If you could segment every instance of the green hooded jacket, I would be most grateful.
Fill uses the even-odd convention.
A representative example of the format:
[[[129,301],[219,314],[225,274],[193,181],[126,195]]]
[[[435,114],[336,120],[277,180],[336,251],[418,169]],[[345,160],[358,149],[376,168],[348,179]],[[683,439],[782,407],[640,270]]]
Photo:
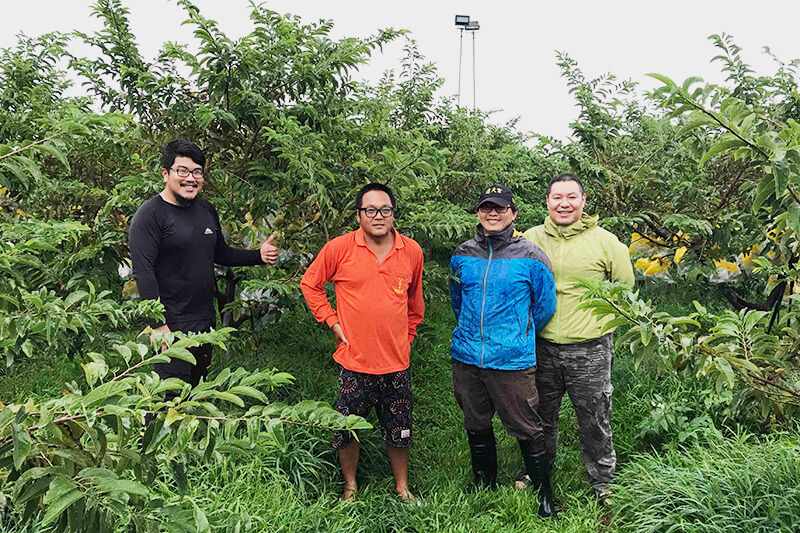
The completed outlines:
[[[591,314],[591,310],[578,310],[580,299],[585,290],[575,286],[574,276],[586,278],[622,282],[633,288],[635,278],[628,250],[615,235],[597,225],[599,217],[583,215],[581,219],[567,226],[557,226],[549,216],[543,224],[530,229],[524,233],[524,237],[540,247],[552,262],[556,287],[556,311],[549,323],[539,333],[539,337],[558,344],[574,344],[602,337],[602,327],[611,317],[601,320]]]

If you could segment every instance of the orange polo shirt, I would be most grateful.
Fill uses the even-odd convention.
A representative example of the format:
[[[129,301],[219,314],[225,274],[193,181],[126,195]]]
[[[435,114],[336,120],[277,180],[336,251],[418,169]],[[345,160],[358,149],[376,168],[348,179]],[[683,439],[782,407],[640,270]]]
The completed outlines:
[[[416,327],[423,321],[424,309],[422,289],[423,254],[419,244],[394,230],[395,238],[394,246],[381,264],[366,244],[362,230],[358,230],[333,239],[324,246],[302,278],[301,287],[304,296],[315,318],[331,327],[338,322],[350,344],[340,343],[332,357],[346,369],[367,374],[386,374],[409,368],[410,343],[416,335]],[[334,281],[337,310],[331,308],[323,288],[323,283]]]

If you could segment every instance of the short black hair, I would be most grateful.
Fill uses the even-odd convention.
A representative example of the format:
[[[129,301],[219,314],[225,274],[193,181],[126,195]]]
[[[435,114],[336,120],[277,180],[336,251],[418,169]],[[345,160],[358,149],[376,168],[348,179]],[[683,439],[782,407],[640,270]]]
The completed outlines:
[[[362,206],[363,195],[371,191],[380,191],[384,192],[389,196],[392,208],[396,207],[395,198],[390,188],[384,184],[376,183],[369,183],[361,188],[356,195],[355,204],[356,209],[360,209]]]
[[[195,144],[189,141],[182,139],[176,139],[165,144],[162,151],[161,166],[166,169],[171,168],[177,156],[187,157],[199,165],[204,168],[206,162],[206,158],[202,150]]]
[[[559,182],[563,182],[572,181],[577,183],[580,189],[581,194],[585,194],[584,186],[579,178],[573,174],[569,173],[563,173],[557,175],[551,179],[547,187],[546,196],[549,196],[552,187],[555,183]]]

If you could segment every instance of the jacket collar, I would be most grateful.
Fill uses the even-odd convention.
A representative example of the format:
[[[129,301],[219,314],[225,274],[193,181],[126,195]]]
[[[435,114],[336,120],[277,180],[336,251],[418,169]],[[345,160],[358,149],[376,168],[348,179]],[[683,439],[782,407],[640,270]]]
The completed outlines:
[[[557,226],[549,216],[545,219],[544,226],[546,234],[553,237],[561,237],[567,239],[579,234],[598,225],[599,215],[594,215],[590,216],[584,214],[578,221],[566,226]]]
[[[499,233],[486,235],[481,224],[477,224],[475,240],[480,244],[488,246],[488,242],[491,242],[492,249],[495,249],[508,243],[513,236],[515,231],[514,223],[513,222]]]

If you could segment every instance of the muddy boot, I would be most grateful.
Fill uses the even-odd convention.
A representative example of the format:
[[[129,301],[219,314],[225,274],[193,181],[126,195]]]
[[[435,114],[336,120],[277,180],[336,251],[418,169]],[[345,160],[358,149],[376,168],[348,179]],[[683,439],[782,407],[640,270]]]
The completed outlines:
[[[492,490],[496,489],[497,483],[497,466],[496,443],[492,427],[487,429],[476,431],[467,431],[470,449],[473,473],[475,486],[480,489],[488,488]]]
[[[543,444],[533,440],[519,440],[520,448],[527,473],[531,480],[532,486],[534,490],[538,491],[539,502],[538,515],[541,518],[557,517],[556,505],[554,499],[551,482],[550,467]]]

